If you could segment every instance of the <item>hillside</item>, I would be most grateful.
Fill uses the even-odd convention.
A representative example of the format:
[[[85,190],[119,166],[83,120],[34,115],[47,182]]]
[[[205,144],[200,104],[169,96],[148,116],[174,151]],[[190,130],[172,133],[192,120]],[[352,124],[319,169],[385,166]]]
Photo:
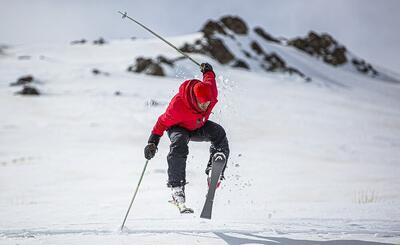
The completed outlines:
[[[400,164],[400,103],[398,78],[376,67],[377,74],[360,72],[350,63],[334,66],[291,45],[286,41],[267,41],[253,30],[245,36],[235,35],[235,39],[214,33],[211,37],[222,38],[231,51],[243,44],[255,40],[270,58],[271,50],[284,61],[287,67],[271,72],[262,69],[260,56],[247,48],[254,62],[234,51],[235,59],[223,64],[206,53],[190,52],[197,61],[212,63],[216,72],[219,91],[219,102],[211,119],[225,126],[231,146],[231,156],[223,185],[218,191],[212,221],[200,220],[199,215],[207,188],[204,170],[208,156],[208,143],[191,143],[188,165],[187,203],[196,210],[193,215],[181,215],[168,202],[170,193],[166,186],[166,156],[168,152],[168,137],[162,138],[157,155],[150,163],[127,223],[128,230],[121,235],[117,232],[144,164],[143,149],[158,115],[162,113],[184,79],[202,76],[197,68],[186,60],[179,60],[164,70],[167,76],[150,76],[126,71],[137,57],[156,57],[161,54],[169,59],[178,57],[174,50],[155,39],[109,40],[103,45],[88,43],[76,45],[35,44],[3,48],[0,60],[0,242],[5,244],[72,243],[98,244],[114,242],[157,243],[169,244],[184,243],[222,244],[271,243],[296,244],[332,242],[339,240],[349,240],[355,244],[398,243],[400,235]],[[204,32],[167,39],[180,47],[188,47],[204,38]],[[17,79],[28,74],[33,76],[24,84],[38,89],[40,96],[23,96],[14,93],[23,90]],[[235,67],[234,62],[239,58],[247,63],[249,69]],[[305,76],[288,71],[295,68]],[[351,53],[346,53],[347,60],[351,60]],[[312,82],[305,82],[305,77],[310,77]]]

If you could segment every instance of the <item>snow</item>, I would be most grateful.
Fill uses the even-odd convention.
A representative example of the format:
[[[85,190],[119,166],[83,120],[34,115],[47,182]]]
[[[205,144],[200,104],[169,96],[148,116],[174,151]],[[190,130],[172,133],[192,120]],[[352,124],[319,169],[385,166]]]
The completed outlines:
[[[108,244],[112,243],[163,244],[303,244],[332,242],[356,244],[383,243],[400,243],[400,86],[370,78],[342,69],[335,69],[310,59],[290,48],[281,48],[276,52],[298,61],[297,66],[315,78],[311,84],[296,76],[251,72],[223,67],[200,55],[195,55],[194,59],[212,63],[217,74],[220,97],[211,119],[223,125],[227,132],[231,148],[231,156],[223,186],[217,191],[212,220],[199,219],[206,192],[205,166],[208,159],[208,144],[191,142],[187,168],[187,204],[195,210],[194,214],[181,215],[168,201],[170,192],[166,187],[166,156],[169,149],[167,136],[162,137],[157,155],[150,162],[123,233],[119,229],[144,165],[143,149],[158,115],[162,113],[184,78],[202,75],[187,61],[175,70],[176,77],[160,78],[125,72],[138,55],[152,56],[163,54],[168,57],[178,56],[173,49],[154,39],[131,40],[115,40],[104,46],[86,45],[27,45],[10,47],[0,59],[0,244]],[[8,86],[19,77],[30,73],[39,81],[34,84],[45,94],[38,97],[21,97],[13,94],[21,88]],[[197,34],[168,39],[174,44],[198,38]],[[93,67],[111,74],[107,76],[91,74]],[[29,60],[17,60],[20,55],[30,55]],[[160,102],[160,106],[151,106],[151,100]],[[120,90],[121,96],[113,95]]]

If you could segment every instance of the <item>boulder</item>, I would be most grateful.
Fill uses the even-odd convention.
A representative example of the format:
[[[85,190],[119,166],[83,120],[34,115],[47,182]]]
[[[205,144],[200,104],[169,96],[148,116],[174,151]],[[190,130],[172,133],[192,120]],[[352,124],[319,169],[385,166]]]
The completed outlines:
[[[324,62],[331,64],[335,66],[343,64],[347,62],[346,51],[347,50],[343,47],[338,47],[330,54],[323,55],[323,58]]]
[[[92,74],[95,75],[101,75],[108,76],[111,75],[107,72],[104,72],[96,68],[92,69]]]
[[[240,59],[236,59],[232,66],[233,67],[238,68],[242,68],[248,70],[250,69],[249,65],[244,61]]]
[[[352,63],[356,68],[359,72],[366,74],[370,74],[374,76],[376,76],[380,74],[373,68],[371,64],[368,63],[363,60],[356,59],[352,59]]]
[[[200,31],[203,32],[205,37],[208,37],[216,33],[220,33],[221,34],[226,35],[226,33],[223,28],[220,24],[211,20],[209,20],[203,27]]]
[[[103,45],[107,43],[104,38],[100,37],[99,39],[93,41],[93,44],[98,45]]]
[[[209,39],[208,41],[208,45],[203,47],[211,57],[216,59],[216,60],[222,64],[226,64],[233,60],[235,58],[234,56],[225,45],[223,41],[220,39],[214,38],[216,39]]]
[[[197,42],[196,40],[196,44],[191,44],[185,43],[182,47],[178,48],[183,52],[192,53],[197,53],[207,55],[215,59],[222,64],[226,64],[232,61],[235,57],[229,50],[221,39],[209,36],[208,38],[207,36],[204,42]]]
[[[246,35],[248,33],[248,29],[246,23],[240,18],[236,16],[225,16],[221,18],[221,21],[225,26],[236,34],[242,35]]]
[[[259,44],[255,41],[253,41],[250,45],[250,46],[253,50],[254,52],[255,50],[256,54],[261,55],[265,54],[265,53]]]
[[[36,96],[40,95],[40,94],[39,90],[32,86],[26,85],[24,85],[23,89],[21,91],[17,92],[16,93],[16,94],[23,95],[31,95]]]
[[[165,76],[165,74],[162,67],[160,65],[156,63],[153,63],[149,65],[145,72],[145,74],[149,75],[160,76]]]
[[[148,75],[163,76],[165,76],[163,69],[158,61],[154,61],[150,58],[148,58],[138,57],[134,65],[128,67],[127,71],[131,72],[140,73],[144,73]]]
[[[71,43],[71,45],[84,44],[87,42],[85,39],[80,39],[82,40],[77,40],[71,41],[70,45]]]
[[[133,72],[140,73],[144,71],[152,62],[152,60],[150,59],[145,58],[141,57],[139,57],[136,59],[136,63],[132,66],[128,67],[128,71]]]
[[[248,51],[244,50],[242,50],[242,53],[248,58],[252,58],[252,56]]]
[[[336,66],[344,64],[347,62],[347,58],[346,54],[347,52],[345,47],[341,45],[334,39],[328,34],[323,34],[319,35],[311,30],[305,38],[299,38],[293,39],[288,41],[288,45],[292,46],[296,48],[313,56],[320,57],[326,63]]]
[[[272,54],[265,54],[264,57],[264,61],[271,65],[265,70],[274,72],[279,70],[283,71],[287,68],[286,65],[285,61],[276,54],[274,53],[270,53]]]
[[[266,32],[260,27],[256,27],[255,29],[254,27],[254,32],[263,38],[267,41],[278,43],[280,43],[280,40],[277,39],[272,36]]]
[[[162,63],[168,65],[172,67],[174,66],[174,61],[167,58],[161,55],[157,57],[157,63],[160,63],[158,64]]]
[[[195,44],[184,43],[184,45],[180,48],[179,48],[182,52],[191,53],[207,54],[206,50],[205,50],[203,45],[201,44],[200,40],[196,40],[195,43]]]
[[[25,75],[27,76],[23,76],[19,78],[18,79],[16,82],[10,84],[10,86],[16,86],[25,85],[29,83],[32,83],[34,81],[34,77],[31,75]]]

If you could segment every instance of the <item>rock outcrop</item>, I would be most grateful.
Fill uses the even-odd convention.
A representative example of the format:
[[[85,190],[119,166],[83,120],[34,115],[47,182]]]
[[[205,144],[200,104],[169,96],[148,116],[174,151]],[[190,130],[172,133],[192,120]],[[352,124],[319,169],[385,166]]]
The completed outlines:
[[[309,54],[309,55],[321,58],[325,62],[334,66],[336,66],[344,64],[348,61],[346,55],[346,48],[340,44],[328,34],[323,34],[319,35],[314,32],[309,32],[308,36],[304,38],[296,38],[288,41],[287,45],[293,46],[298,49]]]
[[[368,75],[375,76],[379,75],[378,71],[373,68],[373,66],[365,61],[365,60],[353,58],[351,62],[356,68],[359,72],[363,73]]]
[[[179,49],[185,53],[200,54],[210,57],[219,63],[224,65],[247,70],[263,70],[266,72],[283,73],[300,76],[307,81],[311,81],[311,78],[297,67],[293,67],[293,63],[285,59],[286,55],[282,52],[287,46],[291,46],[300,51],[305,53],[334,67],[340,67],[346,64],[350,65],[352,70],[373,77],[380,75],[378,71],[370,64],[363,60],[356,57],[348,52],[345,46],[341,44],[330,35],[325,33],[319,34],[313,31],[309,32],[307,36],[291,39],[281,38],[277,38],[268,33],[261,27],[249,28],[247,24],[238,16],[224,16],[218,20],[208,20],[200,30],[202,36],[190,42],[184,43]],[[177,60],[157,57],[156,59],[139,57],[134,65],[129,67],[128,71],[160,76],[166,75],[162,67],[167,65],[173,68]]]
[[[86,39],[82,39],[80,40],[75,40],[70,42],[71,45],[84,44],[88,41]]]
[[[237,57],[241,55],[232,52],[226,43],[226,37],[235,43],[241,50],[242,54],[244,54],[246,59],[258,60],[259,66],[264,70],[268,72],[286,72],[290,74],[297,74],[306,79],[306,76],[297,69],[292,67],[288,67],[285,61],[276,53],[263,50],[261,46],[254,39],[251,43],[247,50],[238,40],[237,36],[248,36],[250,31],[245,22],[237,16],[226,16],[217,21],[208,21],[201,30],[203,34],[203,38],[196,40],[192,43],[186,43],[179,49],[184,52],[203,54],[211,57],[218,61],[221,64],[237,68],[241,68],[251,70],[251,68],[243,58]],[[256,27],[253,31],[265,41],[281,44],[281,41],[269,34],[260,27]]]
[[[165,76],[165,72],[162,66],[165,65],[172,67],[174,67],[174,63],[181,58],[179,58],[172,60],[166,58],[166,57],[162,56],[158,56],[155,60],[151,58],[138,57],[135,62],[136,63],[128,67],[127,71],[132,72],[139,73],[143,73],[148,75],[161,76]]]
[[[24,85],[23,89],[21,91],[17,92],[16,93],[16,94],[21,95],[26,95],[39,96],[41,94],[38,89],[37,89],[34,87],[30,85]]]
[[[93,44],[98,45],[103,45],[107,43],[104,38],[100,37],[99,39],[93,41]]]

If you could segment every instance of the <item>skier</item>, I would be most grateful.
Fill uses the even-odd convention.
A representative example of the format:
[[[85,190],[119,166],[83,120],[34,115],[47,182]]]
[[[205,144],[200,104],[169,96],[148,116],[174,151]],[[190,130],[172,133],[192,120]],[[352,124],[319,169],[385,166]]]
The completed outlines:
[[[161,137],[166,130],[171,141],[170,147],[170,151],[167,157],[168,165],[168,181],[167,186],[171,188],[173,201],[183,213],[185,206],[186,163],[188,152],[188,145],[189,141],[197,141],[195,142],[207,141],[211,141],[210,153],[210,157],[205,171],[208,176],[211,169],[213,156],[216,153],[223,153],[225,157],[225,165],[220,180],[224,179],[224,172],[229,154],[229,146],[225,131],[222,126],[212,121],[208,120],[212,110],[218,101],[217,98],[218,93],[215,78],[215,74],[211,65],[207,63],[202,63],[200,69],[203,74],[203,81],[195,79],[187,80],[180,85],[179,92],[173,97],[166,110],[158,119],[153,129],[149,138],[148,143],[144,150],[145,158],[149,160],[154,157]]]

